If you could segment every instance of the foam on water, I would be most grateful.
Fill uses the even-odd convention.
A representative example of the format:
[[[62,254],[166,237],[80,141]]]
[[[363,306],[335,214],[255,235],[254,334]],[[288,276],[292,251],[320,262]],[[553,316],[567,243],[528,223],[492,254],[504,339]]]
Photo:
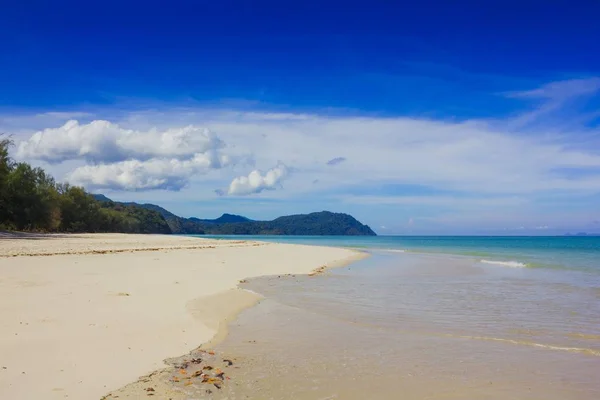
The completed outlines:
[[[523,268],[527,267],[527,264],[525,263],[520,262],[516,261],[503,261],[487,260],[483,259],[479,261],[485,264],[498,265],[513,268]]]
[[[491,341],[523,346],[536,347],[542,349],[571,352],[584,354],[592,356],[600,357],[600,349],[598,350],[590,348],[575,347],[559,346],[540,343],[523,340],[518,340],[503,338],[480,336],[458,335],[447,334],[444,336],[465,339]]]

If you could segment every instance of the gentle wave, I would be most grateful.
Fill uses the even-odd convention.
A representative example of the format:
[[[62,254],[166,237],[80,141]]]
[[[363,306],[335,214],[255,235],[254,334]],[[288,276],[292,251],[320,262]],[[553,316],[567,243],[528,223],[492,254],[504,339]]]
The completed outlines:
[[[600,340],[600,335],[591,334],[577,333],[569,333],[565,335],[571,337],[572,337],[580,339],[593,340]]]
[[[407,250],[397,249],[378,249],[376,250],[382,251],[394,253],[405,253],[406,251]]]
[[[527,267],[527,264],[521,262],[515,261],[496,261],[481,259],[483,260],[480,260],[481,263],[504,266],[512,268],[523,268]]]
[[[502,338],[479,336],[457,335],[450,334],[446,334],[443,336],[464,339],[481,340],[499,342],[517,345],[527,346],[540,348],[557,351],[564,351],[585,354],[595,356],[600,356],[600,351],[595,349],[574,347],[558,346],[526,341]]]

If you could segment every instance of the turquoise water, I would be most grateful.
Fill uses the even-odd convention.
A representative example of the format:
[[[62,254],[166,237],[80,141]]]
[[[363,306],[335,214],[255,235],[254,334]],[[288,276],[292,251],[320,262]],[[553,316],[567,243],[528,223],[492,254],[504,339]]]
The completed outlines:
[[[469,256],[508,267],[550,268],[557,269],[571,269],[600,274],[600,236],[527,237],[440,236],[388,236],[366,237],[331,236],[208,236],[212,238],[255,240],[276,242],[371,249],[383,249],[412,252],[427,253],[443,253]]]

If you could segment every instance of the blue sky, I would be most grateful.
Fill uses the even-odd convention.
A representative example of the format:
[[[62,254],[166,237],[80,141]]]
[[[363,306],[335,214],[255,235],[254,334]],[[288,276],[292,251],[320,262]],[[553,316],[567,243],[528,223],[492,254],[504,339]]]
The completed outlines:
[[[59,180],[70,181],[119,200],[152,201],[185,216],[209,217],[231,211],[258,218],[325,209],[349,212],[381,233],[424,234],[436,233],[537,234],[600,230],[600,104],[599,3],[594,1],[447,2],[429,1],[407,4],[396,2],[201,2],[103,2],[93,6],[84,2],[3,4],[0,20],[0,129],[15,138],[14,157],[48,168]]]

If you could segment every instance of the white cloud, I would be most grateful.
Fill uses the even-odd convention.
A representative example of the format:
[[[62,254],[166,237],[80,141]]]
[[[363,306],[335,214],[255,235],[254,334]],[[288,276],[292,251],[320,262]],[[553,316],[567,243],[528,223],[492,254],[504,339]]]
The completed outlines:
[[[247,176],[243,176],[237,177],[229,184],[228,195],[248,195],[262,192],[264,190],[273,190],[280,186],[282,181],[288,176],[289,172],[288,168],[284,164],[280,163],[273,168],[268,170],[263,176],[259,170],[254,170]]]
[[[160,189],[177,191],[186,186],[195,175],[201,174],[233,164],[232,158],[222,153],[225,144],[208,129],[190,125],[182,128],[172,128],[163,130],[151,129],[144,131],[123,128],[117,124],[104,120],[96,120],[86,124],[81,124],[75,120],[70,120],[60,127],[40,130],[18,144],[16,157],[26,159],[40,160],[53,164],[59,164],[67,161],[82,160],[89,164],[75,168],[64,177],[68,182],[92,189],[105,189],[134,191]]]
[[[169,129],[162,131],[154,129],[143,131],[122,128],[118,125],[104,120],[96,120],[86,124],[81,124],[75,120],[70,120],[60,127],[45,129],[35,133],[28,139],[19,143],[16,154],[18,158],[41,160],[51,163],[59,163],[66,160],[81,159],[92,162],[117,162],[131,159],[144,160],[159,157],[190,157],[196,154],[220,148],[224,145],[218,137],[207,129],[190,126]]]
[[[230,164],[230,159],[214,151],[195,154],[192,158],[184,160],[155,158],[143,161],[137,160],[129,160],[111,164],[89,165],[78,168],[66,176],[69,182],[92,189],[131,190],[151,190],[155,189],[178,190],[186,186],[192,176],[208,172],[213,169],[217,169]]]
[[[275,192],[270,196],[291,196],[318,191],[343,191],[349,187],[382,184],[412,184],[444,190],[502,196],[531,194],[557,191],[571,195],[579,193],[596,193],[600,185],[600,173],[593,173],[600,165],[600,150],[596,147],[574,148],[575,139],[584,133],[574,131],[567,137],[548,137],[543,131],[538,134],[519,135],[483,121],[450,122],[403,117],[395,118],[357,117],[349,116],[327,117],[303,114],[301,119],[267,113],[262,121],[259,113],[222,111],[190,110],[175,110],[158,113],[131,113],[117,124],[99,120],[83,126],[73,121],[60,128],[36,132],[18,144],[17,159],[33,157],[57,163],[65,159],[78,159],[91,164],[85,171],[108,171],[108,166],[127,161],[139,161],[114,166],[115,174],[141,174],[145,183],[149,171],[182,170],[171,166],[173,159],[184,165],[197,154],[214,152],[229,156],[228,165],[237,165],[243,157],[254,161],[258,170],[274,165],[280,160],[286,165],[294,165],[296,171],[285,191]],[[340,162],[334,168],[326,165],[322,160],[331,160],[332,150],[355,162]],[[214,186],[197,182],[196,190],[214,196]],[[80,182],[96,182],[97,178],[83,178],[81,171],[68,176]],[[117,186],[118,188],[156,186],[137,183]],[[154,165],[158,161],[169,168],[149,168],[143,161]],[[219,175],[222,181],[232,182],[230,172]],[[138,126],[159,126],[141,131]],[[182,175],[187,180],[195,174],[186,172]],[[184,128],[171,128],[182,123],[189,124]],[[570,176],[560,173],[569,168]],[[160,174],[151,178],[166,179]],[[49,171],[60,170],[50,166]]]
[[[17,130],[5,130],[15,135],[17,158],[35,157],[55,164],[40,164],[60,180],[64,179],[90,187],[136,191],[151,189],[183,190],[179,192],[153,192],[150,199],[181,204],[209,199],[228,194],[237,195],[261,192],[264,199],[288,199],[292,210],[298,201],[326,204],[331,208],[382,216],[375,225],[395,226],[388,219],[398,214],[396,225],[406,227],[409,215],[421,226],[426,216],[435,216],[437,223],[447,226],[493,224],[498,227],[529,226],[560,226],[568,213],[572,221],[598,220],[597,208],[600,183],[600,145],[590,145],[588,138],[600,138],[600,131],[574,124],[557,132],[554,121],[565,115],[555,111],[579,96],[592,96],[597,87],[595,80],[552,84],[517,96],[528,103],[539,103],[543,112],[535,114],[535,124],[527,123],[527,131],[518,128],[519,116],[505,120],[436,120],[413,117],[392,118],[337,115],[264,113],[188,107],[130,111],[111,108],[93,110],[94,117],[103,121],[39,131],[40,118],[34,115],[26,137],[26,118],[20,115]],[[372,190],[386,186],[419,187],[426,190],[402,193]],[[280,162],[295,168],[292,175],[286,167],[281,176],[261,172]],[[133,200],[150,198],[134,192],[121,195]],[[244,157],[255,162],[254,166],[243,169],[240,160]],[[325,164],[341,156],[348,160],[332,167]],[[532,121],[531,109],[520,122]],[[278,187],[284,179],[286,190],[266,190]],[[44,116],[61,119],[69,114]],[[59,126],[55,120],[42,127]],[[206,158],[220,162],[191,161]],[[7,118],[0,116],[0,124]]]

